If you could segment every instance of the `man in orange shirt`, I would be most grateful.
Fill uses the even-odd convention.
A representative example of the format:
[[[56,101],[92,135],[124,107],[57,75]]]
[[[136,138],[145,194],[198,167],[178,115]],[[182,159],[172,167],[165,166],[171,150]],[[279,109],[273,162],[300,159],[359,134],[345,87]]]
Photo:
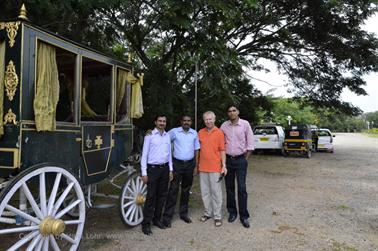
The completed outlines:
[[[199,169],[201,193],[204,206],[204,214],[201,218],[202,223],[213,217],[214,217],[216,227],[222,226],[222,216],[221,212],[222,204],[222,195],[221,182],[219,182],[223,176],[227,174],[226,164],[225,145],[224,135],[222,131],[215,126],[215,115],[213,111],[206,111],[203,115],[204,122],[206,127],[199,131],[200,150],[199,163]]]

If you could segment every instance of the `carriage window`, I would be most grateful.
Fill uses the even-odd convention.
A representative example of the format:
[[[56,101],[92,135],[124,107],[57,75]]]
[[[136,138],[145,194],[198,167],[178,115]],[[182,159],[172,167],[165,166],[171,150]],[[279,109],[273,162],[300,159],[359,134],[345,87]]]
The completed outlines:
[[[127,81],[127,77],[129,73],[126,71],[118,68],[117,73],[116,95],[116,122],[119,123],[129,123],[130,121],[130,98],[131,86]]]
[[[82,59],[82,83],[81,106],[81,120],[86,121],[111,121],[111,84],[112,66],[84,57]]]
[[[59,100],[57,105],[56,120],[64,122],[74,122],[74,89],[76,61],[76,55],[68,51],[56,47],[56,58],[59,75]]]

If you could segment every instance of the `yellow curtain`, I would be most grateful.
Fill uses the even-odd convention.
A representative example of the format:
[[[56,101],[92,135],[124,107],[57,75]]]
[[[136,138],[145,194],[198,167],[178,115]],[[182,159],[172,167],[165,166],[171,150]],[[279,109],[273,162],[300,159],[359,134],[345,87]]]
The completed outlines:
[[[58,70],[56,60],[56,51],[54,47],[45,43],[39,42],[38,44],[37,67],[37,75],[36,92],[34,100],[34,108],[36,127],[37,131],[54,131],[56,128],[56,109],[59,98],[59,83]]]
[[[3,108],[4,90],[4,84],[5,66],[5,42],[0,42],[0,136],[4,134],[3,125]]]
[[[143,74],[138,74],[138,76],[137,80],[133,83],[132,88],[131,107],[131,117],[134,118],[138,118],[142,117],[144,112],[143,107],[142,93],[141,86],[143,86]]]
[[[118,112],[119,109],[122,102],[122,100],[125,94],[126,89],[126,85],[129,73],[127,71],[120,69],[118,71],[117,85],[116,96],[116,111]]]
[[[88,81],[85,79],[83,79],[82,82],[82,90],[81,107],[81,112],[82,116],[89,117],[94,117],[98,115],[93,111],[89,105],[86,100],[86,90],[88,87]]]

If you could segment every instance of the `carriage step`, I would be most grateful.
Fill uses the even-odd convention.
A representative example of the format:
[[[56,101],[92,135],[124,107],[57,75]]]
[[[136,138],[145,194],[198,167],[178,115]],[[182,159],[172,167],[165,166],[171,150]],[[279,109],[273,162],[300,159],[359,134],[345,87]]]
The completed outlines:
[[[96,204],[91,206],[93,207],[91,208],[100,209],[107,209],[112,208],[116,206],[116,204]]]

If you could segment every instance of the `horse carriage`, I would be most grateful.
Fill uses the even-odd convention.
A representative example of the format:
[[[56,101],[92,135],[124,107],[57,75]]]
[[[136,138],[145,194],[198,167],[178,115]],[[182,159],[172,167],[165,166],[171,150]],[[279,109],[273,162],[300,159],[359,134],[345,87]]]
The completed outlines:
[[[110,208],[110,204],[97,205],[93,202],[95,197],[102,196],[119,200],[119,210],[122,221],[129,226],[137,226],[143,219],[142,209],[145,199],[146,189],[134,165],[139,155],[132,155],[133,141],[133,119],[141,116],[143,112],[141,101],[141,86],[143,82],[143,74],[135,74],[131,63],[119,61],[29,23],[26,18],[26,11],[23,6],[18,20],[0,23],[0,236],[1,240],[0,249],[17,250],[77,250],[83,234],[87,208]],[[98,191],[98,184],[107,181],[120,191],[119,195],[107,195]]]

